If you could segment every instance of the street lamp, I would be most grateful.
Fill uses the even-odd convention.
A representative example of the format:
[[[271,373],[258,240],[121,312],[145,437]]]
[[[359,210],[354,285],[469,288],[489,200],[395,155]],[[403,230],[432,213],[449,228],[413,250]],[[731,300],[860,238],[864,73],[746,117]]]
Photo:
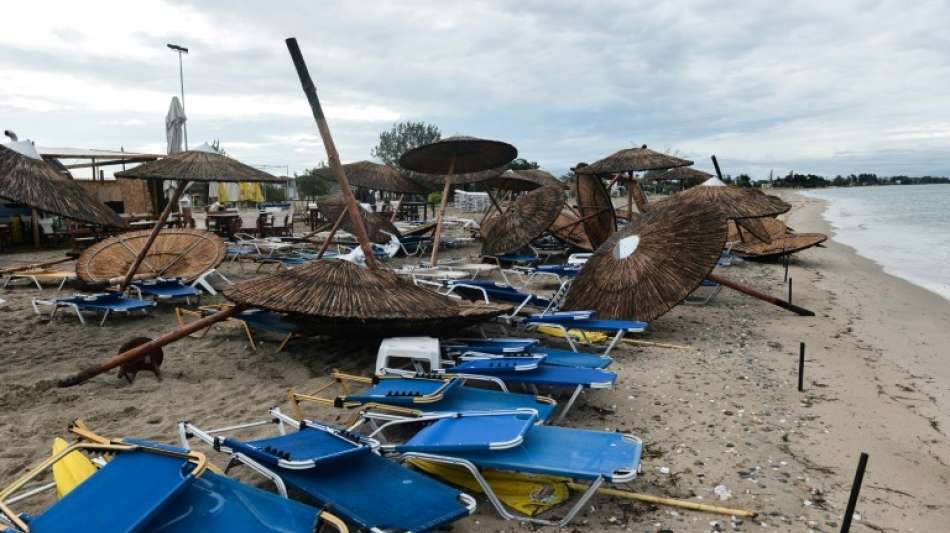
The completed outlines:
[[[179,58],[180,76],[181,98],[182,111],[185,112],[185,101],[183,83],[182,53],[188,54],[188,48],[169,43],[166,46],[173,51],[177,52]],[[185,150],[188,150],[187,120],[183,126]]]

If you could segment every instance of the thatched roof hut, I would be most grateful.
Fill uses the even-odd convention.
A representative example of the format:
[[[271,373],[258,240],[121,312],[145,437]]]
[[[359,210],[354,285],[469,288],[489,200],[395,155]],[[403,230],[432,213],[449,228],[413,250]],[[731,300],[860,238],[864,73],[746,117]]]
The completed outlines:
[[[146,277],[179,277],[190,282],[208,270],[217,267],[225,259],[226,247],[221,238],[210,232],[191,229],[163,229],[156,237],[137,272]],[[107,282],[126,275],[136,256],[144,246],[152,230],[143,230],[123,233],[104,240],[84,250],[77,260],[76,267],[77,276],[86,283]]]
[[[634,218],[624,229],[616,233],[596,250],[576,278],[562,308],[566,310],[595,310],[600,318],[650,321],[662,315],[689,295],[715,267],[723,249],[727,233],[726,220],[714,206],[700,202],[680,202],[665,209],[650,211]]]
[[[510,306],[461,302],[414,284],[409,280],[385,269],[368,269],[343,260],[315,260],[297,268],[240,282],[223,290],[225,297],[238,304],[263,308],[288,314],[288,320],[300,325],[309,333],[339,335],[352,334],[367,337],[417,333],[434,333],[451,331],[489,319],[511,310]]]
[[[528,245],[535,239],[543,234],[555,221],[563,208],[565,201],[564,189],[559,185],[550,185],[531,191],[511,204],[505,212],[489,218],[481,225],[482,245],[482,255],[499,255],[518,250]]]
[[[575,173],[580,174],[589,174],[594,175],[644,171],[650,170],[663,169],[692,165],[691,161],[651,150],[645,144],[638,148],[632,148],[620,150],[602,159],[588,165],[575,167]]]
[[[226,155],[210,152],[191,150],[173,154],[158,160],[145,163],[131,169],[115,173],[115,177],[137,179],[184,180],[192,181],[285,183],[286,179],[275,176],[242,163]]]
[[[42,159],[29,156],[0,145],[0,198],[27,205],[38,210],[89,223],[113,227],[124,227],[125,224],[117,214],[74,181],[68,178]]]

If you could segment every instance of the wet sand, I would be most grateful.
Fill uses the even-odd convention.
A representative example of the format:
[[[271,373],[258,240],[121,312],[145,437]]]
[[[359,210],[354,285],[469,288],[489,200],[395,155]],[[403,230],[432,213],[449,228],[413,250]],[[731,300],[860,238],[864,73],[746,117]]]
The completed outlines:
[[[818,316],[807,319],[725,289],[707,306],[680,306],[656,321],[642,339],[690,345],[690,351],[621,345],[615,352],[616,389],[585,394],[564,425],[630,432],[645,440],[643,472],[628,489],[758,511],[761,516],[747,521],[597,497],[572,525],[576,530],[657,531],[751,531],[767,526],[774,531],[838,531],[860,451],[869,452],[870,462],[853,531],[942,531],[950,517],[950,445],[945,434],[950,424],[950,364],[940,355],[949,338],[950,302],[891,276],[831,238],[826,246],[795,255],[790,266],[795,303],[815,311]],[[331,369],[370,374],[377,346],[371,339],[302,339],[292,341],[285,352],[274,353],[280,339],[269,335],[255,353],[238,329],[218,326],[202,338],[187,338],[166,348],[162,381],[142,372],[132,386],[116,378],[114,371],[73,388],[57,389],[55,380],[111,355],[131,336],[156,336],[175,326],[174,305],[161,304],[150,318],[111,318],[105,327],[85,326],[66,314],[52,323],[33,314],[29,298],[53,296],[53,291],[20,286],[0,292],[7,303],[0,305],[0,435],[0,478],[7,482],[48,453],[53,437],[64,435],[68,422],[81,417],[92,429],[109,436],[134,436],[174,443],[176,421],[187,418],[202,426],[217,426],[264,418],[269,406],[285,406],[287,390],[313,391]],[[782,265],[740,262],[719,273],[775,295],[786,295]],[[831,232],[821,217],[822,202],[788,194],[795,207],[786,218],[795,230]],[[522,530],[523,525],[499,520],[488,502],[480,498],[477,514],[456,524],[455,531]],[[805,393],[796,391],[799,341],[807,344]],[[342,420],[341,412],[310,408],[308,414],[326,421]],[[224,273],[238,279],[254,275],[228,263]],[[451,251],[449,255],[477,255],[477,245]],[[723,484],[732,496],[722,502],[712,489]],[[0,263],[26,259],[20,255],[0,255]],[[488,334],[505,334],[501,326],[490,326]],[[209,452],[215,462],[223,466],[222,456]]]

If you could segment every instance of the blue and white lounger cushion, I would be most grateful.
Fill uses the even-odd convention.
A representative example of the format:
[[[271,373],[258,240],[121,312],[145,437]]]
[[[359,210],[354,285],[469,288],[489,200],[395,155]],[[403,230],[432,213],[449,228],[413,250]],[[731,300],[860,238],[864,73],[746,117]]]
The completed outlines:
[[[50,319],[53,319],[60,308],[72,309],[82,324],[86,324],[82,311],[90,311],[99,313],[103,315],[99,325],[103,325],[111,314],[120,313],[130,314],[136,311],[146,313],[157,304],[154,301],[125,297],[119,292],[110,292],[90,294],[77,294],[72,297],[49,300],[33,299],[32,304],[35,314],[41,314],[39,307],[43,306],[51,308]]]

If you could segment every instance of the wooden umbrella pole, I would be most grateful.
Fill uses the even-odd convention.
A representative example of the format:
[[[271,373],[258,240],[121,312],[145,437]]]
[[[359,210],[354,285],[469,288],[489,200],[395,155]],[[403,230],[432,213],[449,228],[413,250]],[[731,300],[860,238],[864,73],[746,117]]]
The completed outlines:
[[[430,258],[430,266],[433,267],[437,266],[438,254],[445,211],[446,209],[448,196],[450,189],[450,184],[451,176],[454,171],[455,163],[454,155],[449,166],[449,170],[444,179],[444,184],[441,201],[440,209],[437,215],[432,252]]]
[[[308,241],[314,236],[319,233],[327,230],[331,228],[333,224],[324,224],[319,226],[314,230],[300,237],[301,240]]]
[[[119,287],[119,293],[123,292],[128,286],[158,235],[169,217],[172,210],[177,203],[180,197],[189,184],[189,180],[180,180],[174,192],[172,197],[161,213],[159,218],[144,245],[135,258]]]
[[[400,193],[399,199],[397,201],[396,205],[393,209],[392,216],[391,214],[390,222],[395,222],[405,195],[405,193]]]
[[[492,204],[495,208],[500,214],[504,214],[504,212],[501,208],[492,194],[490,190],[486,191],[490,200]]]
[[[327,153],[329,165],[334,174],[343,194],[356,237],[363,252],[368,268],[375,269],[379,267],[374,254],[354,196],[342,165],[320,103],[317,95],[316,88],[295,38],[287,38],[286,43],[304,92],[307,98]]]
[[[34,246],[38,248],[40,247],[40,235],[39,231],[40,227],[39,222],[39,212],[36,208],[32,208],[31,213],[32,227],[32,231]]]
[[[668,506],[691,510],[750,519],[756,517],[758,513],[751,511],[740,510],[681,500],[662,497],[646,494],[610,488],[598,488],[597,493],[603,495],[622,498],[642,502]],[[583,484],[572,482],[566,483],[570,489],[577,491],[586,491],[589,487]]]
[[[752,288],[721,277],[711,273],[705,277],[709,280],[720,284],[742,293],[783,308],[791,311],[801,316],[815,316],[814,312],[769,295]]]
[[[0,269],[0,275],[9,274],[22,271],[51,266],[58,264],[75,260],[74,258],[70,257],[38,263]]]
[[[618,173],[608,184],[606,187],[606,190],[609,194],[609,192],[613,186],[617,183],[622,175]]]
[[[243,306],[233,306],[196,321],[174,329],[153,340],[137,346],[119,354],[100,365],[83,370],[78,373],[58,381],[58,387],[67,387],[80,384],[98,375],[117,367],[142,357],[153,351],[211,325],[224,320],[243,310]]]
[[[327,249],[332,242],[342,222],[345,218],[347,214],[347,210],[343,210],[338,217],[331,228],[329,234],[322,244],[317,256],[318,259],[321,259],[325,253]]]
[[[629,186],[629,191],[631,192],[633,201],[634,201],[639,211],[642,213],[646,212],[648,203],[645,194],[639,184],[639,183],[632,179]],[[628,204],[628,212],[632,212],[632,205]]]

